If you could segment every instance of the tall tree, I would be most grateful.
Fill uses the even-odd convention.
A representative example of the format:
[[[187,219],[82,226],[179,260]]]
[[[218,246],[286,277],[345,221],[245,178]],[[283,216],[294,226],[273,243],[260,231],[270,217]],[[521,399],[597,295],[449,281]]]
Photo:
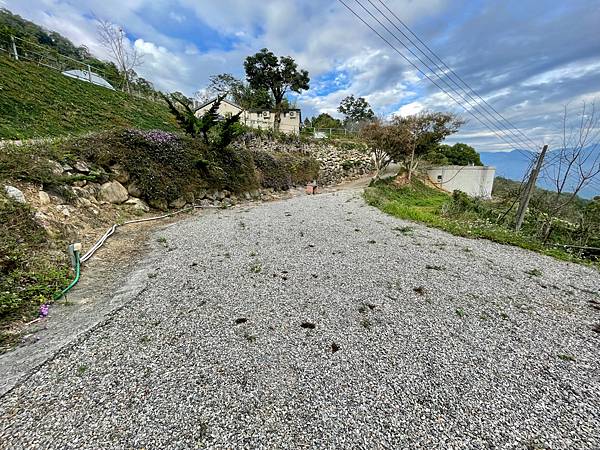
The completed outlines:
[[[135,68],[140,66],[144,63],[142,56],[129,42],[122,27],[120,27],[106,20],[98,19],[98,31],[100,44],[104,47],[111,56],[119,71],[123,79],[124,90],[130,93],[131,87],[131,78]]]
[[[270,93],[267,89],[255,89],[243,81],[228,73],[222,73],[210,77],[208,87],[202,91],[200,91],[195,95],[200,101],[204,100],[208,101],[216,96],[225,95],[227,99],[235,103],[245,109],[262,109],[269,110],[273,108],[274,104],[273,99]]]
[[[463,143],[457,143],[452,146],[445,144],[440,145],[431,152],[425,155],[425,159],[430,163],[442,165],[450,165],[469,166],[467,165],[483,166],[479,153],[472,147]]]
[[[375,120],[365,125],[361,130],[360,134],[361,138],[365,140],[371,151],[375,165],[376,173],[375,177],[378,178],[380,174],[392,161],[391,155],[395,148],[399,147],[403,143],[397,133],[397,129],[385,124],[380,120]]]
[[[374,122],[363,129],[362,136],[370,146],[376,157],[380,161],[379,165],[383,167],[392,160],[403,164],[408,173],[409,182],[422,157],[433,150],[448,136],[456,132],[464,122],[452,114],[438,112],[434,113],[425,112],[417,115],[402,117],[395,117],[388,123],[383,124],[378,121]],[[389,158],[385,157],[386,153]]]
[[[320,113],[317,117],[312,119],[312,126],[316,128],[342,128],[342,124],[340,120],[334,118],[330,115],[326,113]]]
[[[397,161],[402,160],[408,171],[408,181],[410,181],[413,173],[416,169],[421,158],[437,146],[448,136],[457,132],[460,127],[464,122],[453,114],[437,112],[433,113],[426,112],[415,115],[402,117],[394,117],[391,125],[397,128],[397,134],[402,144],[393,151],[392,157]]]
[[[368,102],[363,97],[355,98],[354,95],[350,95],[342,100],[338,109],[339,112],[345,116],[344,123],[346,127],[355,128],[366,122],[372,121],[375,119],[375,115]]]
[[[309,85],[310,79],[306,70],[299,70],[296,63],[292,57],[279,57],[265,48],[259,52],[252,56],[247,57],[244,64],[247,80],[251,87],[256,90],[265,89],[271,92],[274,100],[275,114],[274,131],[278,132],[280,128],[282,107],[283,101],[287,92],[294,92],[299,93],[303,90],[309,89]]]

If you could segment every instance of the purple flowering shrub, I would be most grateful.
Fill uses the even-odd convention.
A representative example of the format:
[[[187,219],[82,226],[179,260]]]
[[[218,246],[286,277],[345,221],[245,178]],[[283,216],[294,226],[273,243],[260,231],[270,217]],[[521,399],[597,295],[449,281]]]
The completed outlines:
[[[102,133],[85,138],[77,144],[86,159],[106,169],[117,164],[123,167],[130,175],[130,180],[136,184],[146,200],[164,200],[168,202],[183,196],[191,198],[195,192],[204,189],[227,189],[233,192],[242,192],[255,189],[259,186],[252,157],[247,150],[226,148],[217,150],[196,138],[158,130],[148,130],[126,129]]]

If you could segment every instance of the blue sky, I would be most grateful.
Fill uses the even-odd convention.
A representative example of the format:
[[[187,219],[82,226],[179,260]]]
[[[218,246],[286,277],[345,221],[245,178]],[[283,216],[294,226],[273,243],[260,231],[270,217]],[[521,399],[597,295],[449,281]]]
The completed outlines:
[[[429,109],[455,112],[470,120],[455,139],[472,144],[480,151],[510,150],[510,146],[500,140],[424,78],[335,0],[264,0],[257,2],[237,0],[0,0],[1,5],[26,18],[65,35],[75,43],[87,45],[98,56],[107,58],[97,39],[95,16],[112,21],[127,30],[130,44],[144,54],[144,65],[137,71],[161,89],[171,91],[179,90],[191,95],[204,88],[210,75],[227,72],[243,77],[243,59],[266,46],[277,54],[293,56],[311,75],[311,89],[296,97],[305,117],[324,112],[334,115],[341,99],[350,94],[366,97],[378,115],[409,114]],[[600,97],[600,41],[597,30],[600,23],[600,0],[503,0],[389,0],[385,3],[441,56],[465,81],[538,144],[557,142],[563,105],[574,107]],[[361,11],[355,0],[347,0],[349,4]]]

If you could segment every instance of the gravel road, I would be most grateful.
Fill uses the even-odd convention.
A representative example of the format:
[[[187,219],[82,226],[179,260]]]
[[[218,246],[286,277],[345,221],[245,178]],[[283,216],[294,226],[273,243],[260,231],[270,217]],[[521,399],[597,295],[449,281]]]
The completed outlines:
[[[153,250],[132,278],[144,277],[147,287],[107,321],[63,351],[0,399],[0,448],[146,448],[275,448],[600,449],[600,336],[592,327],[600,322],[600,312],[591,306],[599,299],[600,274],[592,269],[491,242],[465,239],[390,217],[364,204],[357,189],[203,214],[173,225],[153,237]]]

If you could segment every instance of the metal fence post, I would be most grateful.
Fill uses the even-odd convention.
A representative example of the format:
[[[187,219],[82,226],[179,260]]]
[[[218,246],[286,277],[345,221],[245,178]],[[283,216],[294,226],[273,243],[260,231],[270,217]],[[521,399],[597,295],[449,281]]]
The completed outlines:
[[[19,61],[19,58],[15,41],[14,36],[11,35],[11,40],[13,52],[13,54],[15,58],[15,60]]]
[[[88,78],[90,83],[92,83],[92,78],[91,67],[88,63],[87,67],[88,71]]]

